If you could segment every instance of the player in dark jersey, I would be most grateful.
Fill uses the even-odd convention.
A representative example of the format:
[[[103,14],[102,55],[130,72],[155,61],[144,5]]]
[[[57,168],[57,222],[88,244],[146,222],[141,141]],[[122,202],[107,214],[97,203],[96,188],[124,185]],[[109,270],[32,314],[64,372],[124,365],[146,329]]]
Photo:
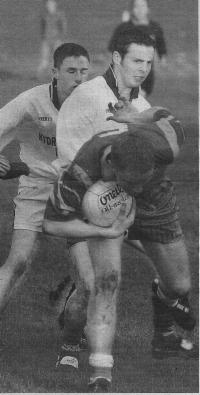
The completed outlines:
[[[166,168],[178,154],[184,139],[183,129],[178,121],[167,110],[160,108],[154,108],[143,112],[146,118],[150,123],[140,119],[140,124],[129,126],[129,132],[120,132],[115,130],[100,133],[84,144],[69,167],[62,174],[47,204],[44,226],[45,231],[50,234],[67,237],[74,242],[87,239],[92,262],[95,267],[93,283],[91,283],[87,319],[87,335],[91,350],[89,363],[92,368],[89,389],[94,391],[108,387],[111,380],[111,370],[113,365],[112,346],[115,331],[116,311],[116,298],[120,280],[120,250],[124,232],[128,227],[130,239],[135,231],[135,223],[139,228],[138,215],[145,221],[145,214],[142,218],[142,202],[145,195],[149,196],[147,210],[153,205],[154,217],[150,214],[151,222],[148,226],[147,235],[143,231],[144,246],[148,245],[147,238],[152,232],[154,241],[167,232],[168,240],[164,242],[169,244],[169,238],[181,240],[182,233],[178,220],[175,199],[171,184],[165,177]],[[107,180],[116,180],[130,195],[135,195],[138,206],[134,222],[134,212],[126,219],[122,212],[110,228],[102,228],[85,222],[82,215],[81,206],[82,199],[88,187],[100,178]],[[173,319],[173,308],[178,300],[179,294],[175,288],[173,300],[171,296],[174,285],[174,273],[169,264],[167,281],[161,270],[159,270],[163,286],[159,285],[154,292],[155,330],[154,343],[157,338],[162,342],[164,337],[170,336],[177,348],[188,351],[182,343],[183,339],[177,336],[175,331],[172,327]],[[160,200],[165,197],[164,205],[157,205],[156,192]],[[164,299],[163,288],[169,290],[169,297]],[[164,306],[164,316],[158,314]],[[179,276],[185,276],[186,269],[183,262],[184,274]],[[155,232],[159,223],[159,232]],[[169,226],[166,232],[166,222]],[[173,225],[173,232],[169,224]],[[162,301],[159,297],[162,292]],[[149,229],[152,222],[151,233]],[[165,194],[168,187],[169,193]]]

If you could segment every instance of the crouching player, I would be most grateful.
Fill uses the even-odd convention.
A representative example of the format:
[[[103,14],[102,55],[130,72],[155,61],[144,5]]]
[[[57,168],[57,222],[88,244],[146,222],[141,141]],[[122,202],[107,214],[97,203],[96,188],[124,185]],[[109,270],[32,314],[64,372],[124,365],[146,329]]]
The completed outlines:
[[[165,177],[165,169],[171,156],[171,161],[178,156],[180,146],[185,138],[179,121],[173,118],[173,116],[166,110],[158,108],[153,117],[154,121],[162,132],[159,137],[149,129],[148,134],[151,144],[153,144],[157,158],[153,181],[136,197],[137,209],[134,225],[129,230],[129,241],[136,239],[140,239],[144,247],[147,254],[151,259],[160,278],[155,280],[152,285],[152,298],[154,318],[154,335],[152,343],[152,351],[154,357],[177,356],[198,357],[198,348],[190,342],[177,335],[174,328],[174,324],[178,324],[183,330],[190,331],[194,329],[196,322],[194,315],[190,306],[188,296],[191,286],[191,277],[188,256],[181,227],[179,222],[178,213],[178,208],[173,184],[169,179]],[[133,122],[150,122],[152,117],[152,109],[146,111],[140,114],[136,114],[129,102],[123,98],[114,108],[110,105],[110,110],[113,114],[109,119],[129,124],[129,131],[135,128],[130,124]]]
[[[55,186],[54,191],[47,204],[44,225],[44,230],[49,234],[71,238],[74,242],[87,239],[93,268],[94,280],[91,284],[87,315],[87,327],[86,332],[91,352],[89,362],[91,367],[90,388],[93,392],[100,379],[102,388],[108,387],[111,380],[111,372],[113,364],[112,347],[115,332],[116,318],[116,301],[120,280],[121,259],[120,254],[124,233],[134,220],[135,207],[127,218],[124,212],[123,206],[118,217],[111,227],[105,228],[86,223],[81,213],[81,205],[82,199],[88,187],[101,178],[105,181],[116,180],[119,184],[126,179],[126,190],[131,195],[152,177],[154,165],[154,157],[151,146],[137,134],[129,133],[123,133],[119,136],[114,133],[103,133],[96,136],[86,143],[79,152],[69,168],[63,172],[58,182]],[[87,259],[90,260],[89,253]]]
[[[113,364],[112,349],[116,323],[116,303],[120,280],[121,258],[121,246],[125,230],[129,228],[131,236],[134,226],[135,208],[127,218],[123,208],[113,225],[107,228],[99,227],[84,221],[81,209],[82,200],[87,188],[99,179],[106,181],[116,180],[127,193],[137,198],[143,196],[144,193],[151,196],[156,188],[158,189],[162,179],[162,187],[165,188],[164,176],[167,165],[173,162],[174,157],[179,151],[179,142],[183,142],[183,131],[181,125],[165,110],[156,108],[147,111],[151,116],[152,122],[131,125],[128,132],[111,131],[99,133],[82,146],[71,165],[63,171],[47,203],[44,225],[44,230],[49,234],[66,237],[74,243],[88,240],[89,252],[87,259],[92,261],[93,273],[93,282],[91,281],[90,293],[87,314],[87,321],[86,332],[90,348],[89,364],[91,368],[91,373],[89,385],[89,391],[98,392],[108,391],[111,380],[111,373]],[[170,321],[170,333],[176,337]],[[165,320],[162,324],[164,329],[169,322]],[[84,261],[80,270],[84,271]],[[175,148],[170,145],[172,140]],[[85,276],[87,279],[87,269]]]

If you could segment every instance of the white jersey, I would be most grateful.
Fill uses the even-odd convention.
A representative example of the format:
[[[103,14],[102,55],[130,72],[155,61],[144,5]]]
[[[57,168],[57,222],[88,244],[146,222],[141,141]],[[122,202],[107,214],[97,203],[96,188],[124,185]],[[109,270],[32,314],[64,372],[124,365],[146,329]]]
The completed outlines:
[[[118,100],[115,93],[107,83],[105,78],[103,76],[99,76],[89,81],[84,83],[77,87],[71,95],[63,104],[60,110],[57,123],[57,138],[58,158],[64,165],[73,160],[76,154],[80,148],[85,142],[98,133],[104,131],[108,132],[117,131],[121,132],[127,130],[127,124],[117,123],[111,120],[107,122],[107,117],[111,114],[108,107],[109,103],[115,104]],[[133,98],[132,103],[138,110],[140,112],[149,108],[150,104],[139,94],[137,98]]]
[[[0,111],[0,151],[13,140],[18,140],[20,145],[20,158],[30,167],[30,176],[26,177],[22,176],[20,180],[21,183],[33,182],[42,181],[52,182],[56,179],[57,175],[55,168],[50,164],[57,158],[56,137],[56,126],[58,111],[54,105],[50,96],[50,84],[45,84],[33,88],[22,93],[3,107]]]

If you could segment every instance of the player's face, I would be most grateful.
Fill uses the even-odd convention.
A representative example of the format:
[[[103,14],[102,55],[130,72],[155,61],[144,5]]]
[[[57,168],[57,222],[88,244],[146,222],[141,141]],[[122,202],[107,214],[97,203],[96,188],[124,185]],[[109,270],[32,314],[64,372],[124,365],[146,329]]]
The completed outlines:
[[[122,88],[129,88],[129,89],[140,86],[145,79],[148,75],[151,69],[154,56],[154,48],[150,46],[140,45],[133,43],[129,46],[128,51],[124,58],[120,60],[119,64],[117,67],[118,74]],[[122,57],[119,55],[120,59]]]
[[[54,75],[57,80],[57,84],[58,94],[62,95],[62,99],[66,99],[72,92],[77,86],[86,81],[87,81],[89,72],[89,62],[87,58],[83,56],[78,57],[69,57],[65,58],[59,69],[57,67],[54,71]]]
[[[132,196],[136,196],[142,192],[144,187],[151,179],[153,175],[154,171],[152,168],[151,170],[143,174],[135,173],[135,175],[133,171],[117,171],[116,174],[116,180],[127,193]]]

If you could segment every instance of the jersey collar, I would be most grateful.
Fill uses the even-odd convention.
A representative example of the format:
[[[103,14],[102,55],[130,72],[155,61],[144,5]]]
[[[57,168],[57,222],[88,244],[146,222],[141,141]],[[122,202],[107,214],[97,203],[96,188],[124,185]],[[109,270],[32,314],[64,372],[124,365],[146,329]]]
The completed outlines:
[[[61,106],[60,106],[58,98],[57,89],[57,79],[55,78],[53,78],[52,82],[49,86],[49,92],[51,100],[54,105],[59,112]]]
[[[103,76],[106,81],[106,82],[111,89],[119,101],[120,97],[120,96],[118,88],[118,84],[117,79],[114,73],[114,71],[112,65],[110,65],[108,70],[107,70]],[[137,88],[132,88],[132,89],[130,93],[130,99],[128,100],[132,101],[134,99],[138,98],[139,91],[139,87],[135,87]]]

